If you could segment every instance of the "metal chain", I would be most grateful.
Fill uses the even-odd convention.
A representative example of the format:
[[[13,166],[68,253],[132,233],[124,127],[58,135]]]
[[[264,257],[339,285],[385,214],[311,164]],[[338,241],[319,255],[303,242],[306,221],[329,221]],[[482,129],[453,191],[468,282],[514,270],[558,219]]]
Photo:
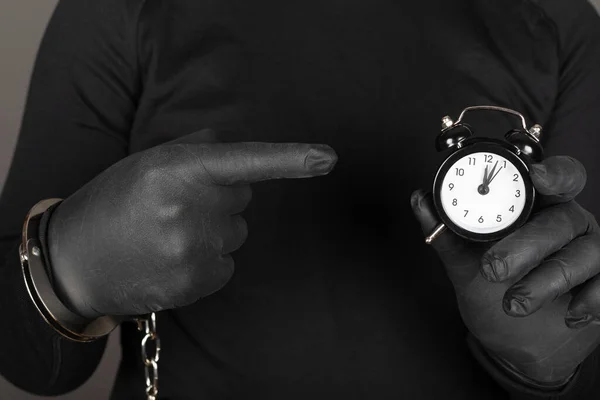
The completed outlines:
[[[160,345],[160,339],[156,330],[156,316],[155,312],[150,314],[136,319],[138,330],[144,334],[141,343],[141,350],[142,360],[144,364],[147,400],[156,400],[158,395],[158,364],[161,346]],[[154,353],[153,357],[148,357],[150,347],[150,342],[154,342]]]

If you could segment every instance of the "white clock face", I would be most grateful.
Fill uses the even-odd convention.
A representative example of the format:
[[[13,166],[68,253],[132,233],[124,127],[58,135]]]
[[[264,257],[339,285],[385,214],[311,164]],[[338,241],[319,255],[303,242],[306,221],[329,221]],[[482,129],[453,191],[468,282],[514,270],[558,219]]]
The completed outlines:
[[[440,190],[440,202],[445,212],[451,221],[459,227],[478,234],[488,234],[500,231],[508,227],[516,221],[524,210],[526,199],[526,188],[521,173],[511,161],[495,153],[487,152],[476,152],[464,156],[451,165],[443,180]]]

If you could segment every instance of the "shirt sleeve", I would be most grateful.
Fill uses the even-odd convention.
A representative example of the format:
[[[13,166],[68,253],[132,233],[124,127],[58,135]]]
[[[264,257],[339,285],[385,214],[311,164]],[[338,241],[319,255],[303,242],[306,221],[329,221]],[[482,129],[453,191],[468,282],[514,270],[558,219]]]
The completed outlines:
[[[508,372],[493,359],[472,334],[467,335],[467,342],[470,350],[476,360],[508,394],[511,400],[589,400],[594,399],[598,392],[596,373],[600,356],[598,350],[591,354],[578,368],[567,384],[562,384],[555,388],[547,387],[543,388],[539,386],[530,384],[520,379],[516,379],[513,374]]]
[[[592,5],[586,0],[572,0],[568,2],[557,0],[523,0],[531,4],[536,5],[541,16],[549,21],[555,40],[558,63],[558,80],[553,83],[556,95],[551,114],[543,124],[542,142],[547,156],[556,155],[569,155],[581,161],[586,168],[588,178],[586,187],[576,200],[600,220],[600,158],[597,153],[600,148],[600,18]],[[531,400],[542,399],[565,400],[584,400],[598,398],[600,394],[600,347],[596,349],[580,366],[577,372],[567,385],[557,390],[540,390],[516,381],[489,358],[478,343],[470,337],[469,346],[476,359],[509,394],[511,400]]]
[[[560,78],[557,83],[558,93],[551,117],[546,123],[543,143],[547,155],[570,155],[583,163],[587,172],[587,185],[576,200],[600,221],[600,158],[598,154],[600,147],[600,16],[588,0],[579,0],[566,2],[558,0],[539,0],[540,6],[555,25],[559,62]],[[561,400],[590,399],[600,397],[600,347],[597,348],[580,367],[579,379],[567,386],[560,395],[554,398]]]
[[[29,209],[40,200],[48,198],[66,198],[105,169],[127,155],[130,131],[142,85],[138,75],[137,50],[137,19],[144,0],[60,0],[48,24],[37,53],[16,148],[8,176],[0,197],[0,313],[3,319],[0,334],[0,374],[19,388],[40,395],[55,395],[68,392],[85,382],[95,369],[104,351],[106,340],[85,344],[70,341],[55,334],[40,317],[29,298],[22,278],[18,252],[19,237],[24,219]]]
[[[600,147],[600,17],[592,5],[586,0],[578,0],[566,2],[555,0],[546,0],[544,8],[555,24],[558,41],[557,47],[560,63],[560,78],[557,83],[558,93],[550,119],[545,123],[543,141],[547,155],[570,155],[582,162],[586,169],[588,178],[586,187],[576,200],[600,220],[600,159],[597,154]]]

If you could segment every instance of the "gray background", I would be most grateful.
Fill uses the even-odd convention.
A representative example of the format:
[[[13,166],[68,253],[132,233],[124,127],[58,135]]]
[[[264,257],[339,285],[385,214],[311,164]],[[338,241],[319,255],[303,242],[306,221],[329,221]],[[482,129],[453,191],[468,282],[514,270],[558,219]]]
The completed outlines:
[[[11,159],[21,119],[29,77],[36,52],[46,24],[57,0],[0,0],[0,81],[0,190],[1,190]],[[111,335],[109,348],[93,378],[78,390],[59,398],[63,400],[106,400],[113,382],[119,358],[118,330]],[[22,392],[0,377],[0,400],[32,400],[41,398]],[[600,0],[591,0],[596,7],[600,10]],[[143,390],[143,382],[140,382],[140,389]],[[3,347],[11,344],[0,343]]]

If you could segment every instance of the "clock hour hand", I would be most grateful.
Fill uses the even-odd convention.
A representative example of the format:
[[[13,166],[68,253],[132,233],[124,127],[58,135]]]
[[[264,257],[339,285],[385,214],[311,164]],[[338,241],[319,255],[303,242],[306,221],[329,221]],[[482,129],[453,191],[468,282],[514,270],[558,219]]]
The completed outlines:
[[[488,167],[487,164],[484,170],[484,173],[482,185],[484,185],[485,187],[488,177]]]
[[[484,170],[483,182],[479,185],[477,189],[478,193],[482,195],[486,195],[489,191],[488,184],[488,167],[487,164]]]

